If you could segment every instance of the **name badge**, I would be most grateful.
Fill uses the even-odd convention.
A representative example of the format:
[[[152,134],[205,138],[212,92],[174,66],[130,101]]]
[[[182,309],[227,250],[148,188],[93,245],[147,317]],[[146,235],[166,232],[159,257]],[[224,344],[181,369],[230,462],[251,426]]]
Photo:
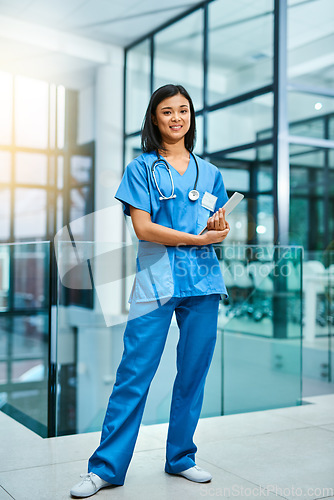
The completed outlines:
[[[201,201],[202,206],[213,212],[214,212],[217,197],[210,193],[206,191],[204,195],[203,194],[202,203]]]

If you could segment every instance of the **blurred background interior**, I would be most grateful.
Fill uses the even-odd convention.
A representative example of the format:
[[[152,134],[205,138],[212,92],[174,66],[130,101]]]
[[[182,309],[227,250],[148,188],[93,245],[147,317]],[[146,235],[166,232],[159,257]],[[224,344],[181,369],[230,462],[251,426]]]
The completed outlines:
[[[202,416],[206,417],[302,404],[302,397],[333,393],[334,265],[334,8],[333,0],[217,0],[205,2],[155,2],[151,0],[89,1],[2,0],[0,8],[0,409],[44,437],[100,430],[122,351],[122,341],[135,269],[136,239],[130,220],[124,220],[120,203],[113,198],[126,164],[140,153],[140,129],[151,92],[165,83],[181,83],[193,98],[197,119],[196,153],[220,168],[230,197],[236,189],[246,197],[229,218],[231,229],[228,239],[216,249],[230,297],[220,305],[217,345],[207,381]],[[167,422],[175,367],[175,349],[178,331],[173,319],[165,351],[147,401],[142,424]]]

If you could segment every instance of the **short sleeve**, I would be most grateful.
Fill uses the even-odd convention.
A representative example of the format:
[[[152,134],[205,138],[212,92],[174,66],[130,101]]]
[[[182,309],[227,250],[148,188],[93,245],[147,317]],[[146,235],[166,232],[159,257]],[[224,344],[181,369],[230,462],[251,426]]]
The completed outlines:
[[[130,216],[130,211],[129,204],[134,207],[151,213],[151,206],[146,167],[137,160],[134,160],[128,164],[125,170],[120,184],[114,197],[123,203],[123,208],[124,214]]]
[[[228,200],[228,198],[226,190],[224,184],[222,175],[219,169],[217,168],[216,167],[216,172],[214,185],[213,190],[213,195],[217,197],[216,203],[215,206],[215,211],[224,206],[224,205]]]

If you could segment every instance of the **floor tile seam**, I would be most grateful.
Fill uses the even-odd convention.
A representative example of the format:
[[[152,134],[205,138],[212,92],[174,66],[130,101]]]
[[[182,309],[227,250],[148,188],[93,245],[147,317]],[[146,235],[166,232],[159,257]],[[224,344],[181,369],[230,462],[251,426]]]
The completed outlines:
[[[15,500],[15,499],[4,487],[0,485],[0,487],[3,491],[4,489],[4,492],[10,496],[10,498],[13,498]]]
[[[28,470],[37,468],[46,467],[51,467],[59,465],[73,463],[85,461],[88,461],[88,459],[81,459],[79,460],[73,460],[65,461],[50,463],[44,463],[39,465],[35,465],[22,467],[5,470],[0,470],[0,475],[18,471]]]
[[[206,459],[201,458],[199,454],[198,456],[201,460],[202,461],[207,463],[223,471],[228,473],[233,476],[243,480],[263,490],[268,491],[268,493],[273,493],[268,490],[268,489],[257,483],[244,477],[237,474],[236,473],[222,467],[221,467],[215,463],[210,462]],[[290,500],[288,498],[278,494],[275,494],[276,497],[282,498],[286,500]]]
[[[296,427],[284,429],[258,433],[246,434],[231,436],[232,437],[229,436],[217,439],[206,439],[205,442],[209,443],[223,441],[228,441],[238,439],[253,437],[265,436],[269,434],[276,434],[289,431],[302,430],[315,428],[320,427],[322,428],[321,425],[316,425],[310,424],[312,425],[308,425],[301,427]]]

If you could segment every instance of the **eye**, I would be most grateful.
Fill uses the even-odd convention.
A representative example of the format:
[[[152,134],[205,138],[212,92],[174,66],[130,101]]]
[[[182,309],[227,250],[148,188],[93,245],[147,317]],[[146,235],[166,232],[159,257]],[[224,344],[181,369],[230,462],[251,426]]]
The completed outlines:
[[[170,114],[170,111],[166,111],[165,110],[164,115],[166,115]]]

